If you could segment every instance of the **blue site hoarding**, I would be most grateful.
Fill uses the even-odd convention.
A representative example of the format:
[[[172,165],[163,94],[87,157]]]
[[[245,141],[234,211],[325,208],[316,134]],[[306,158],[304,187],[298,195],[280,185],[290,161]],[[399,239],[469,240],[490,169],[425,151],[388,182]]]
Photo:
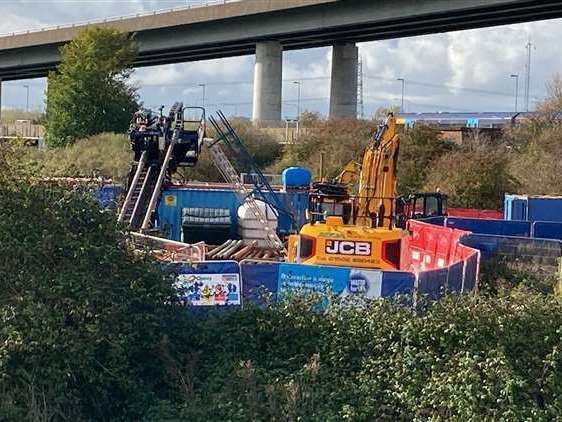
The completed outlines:
[[[279,263],[257,263],[242,261],[241,266],[242,278],[244,282],[244,298],[253,301],[259,299],[259,291],[264,288],[273,293],[276,298],[281,298],[285,295],[292,292],[296,293],[310,291],[329,293],[340,296],[360,295],[366,297],[383,297],[387,298],[404,294],[412,294],[414,287],[415,277],[413,273],[394,271],[387,271],[293,264]]]
[[[294,292],[316,292],[340,295],[347,289],[350,276],[350,269],[337,267],[326,267],[292,264],[280,264],[278,270],[278,276],[277,293],[280,298],[289,293]]]
[[[531,224],[526,221],[511,221],[488,219],[465,218],[455,217],[448,217],[445,221],[446,227],[469,231],[475,233],[488,234],[506,236],[517,236],[526,237],[530,236],[531,230]]]
[[[412,297],[415,292],[432,300],[440,298],[447,292],[467,292],[475,289],[477,278],[478,256],[474,255],[464,262],[460,262],[447,268],[422,272],[417,275],[409,272],[372,270],[337,267],[317,266],[271,262],[243,261],[239,264],[233,261],[212,261],[193,264],[166,264],[165,269],[176,276],[176,285],[182,292],[181,299],[187,304],[203,307],[214,307],[226,305],[239,306],[245,303],[263,304],[262,293],[269,293],[274,301],[281,300],[292,293],[300,294],[310,292],[324,293],[344,297],[392,298],[399,295]]]
[[[553,239],[562,240],[562,222],[538,221],[533,223],[532,229],[533,237],[537,238],[548,239]]]

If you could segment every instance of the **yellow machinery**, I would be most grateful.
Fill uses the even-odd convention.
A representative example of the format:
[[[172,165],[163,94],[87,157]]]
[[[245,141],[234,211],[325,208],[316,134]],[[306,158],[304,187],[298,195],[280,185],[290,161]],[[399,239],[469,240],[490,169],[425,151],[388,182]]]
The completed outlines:
[[[372,141],[365,149],[359,176],[359,186],[357,196],[348,200],[350,212],[344,224],[344,216],[330,215],[318,222],[312,219],[310,223],[303,226],[299,234],[289,237],[288,258],[289,262],[299,262],[304,264],[319,265],[348,266],[366,268],[389,269],[399,269],[400,265],[403,241],[409,233],[394,226],[394,207],[396,195],[396,169],[399,147],[399,137],[396,132],[396,119],[391,113],[380,127]],[[338,178],[340,182],[351,182],[355,173],[356,163],[349,162]]]

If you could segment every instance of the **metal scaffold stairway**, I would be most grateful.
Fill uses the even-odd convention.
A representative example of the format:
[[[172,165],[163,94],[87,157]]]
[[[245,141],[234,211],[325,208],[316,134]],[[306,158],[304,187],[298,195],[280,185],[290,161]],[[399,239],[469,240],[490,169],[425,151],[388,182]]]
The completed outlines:
[[[267,217],[264,210],[257,204],[256,197],[266,203],[266,210],[269,204],[276,212],[283,209],[281,204],[271,204],[264,195],[264,191],[273,192],[266,179],[258,168],[252,168],[255,172],[258,180],[254,185],[255,189],[253,191],[243,183],[239,174],[225,153],[224,149],[228,149],[230,153],[234,155],[237,161],[248,162],[248,158],[252,161],[247,151],[231,126],[221,112],[219,112],[220,123],[212,117],[210,119],[217,133],[217,139],[211,139],[207,138],[205,143],[210,153],[212,159],[215,165],[226,181],[234,185],[237,192],[243,199],[253,214],[263,227],[267,234],[267,239],[265,239],[271,248],[278,251],[283,254],[286,253],[283,243],[274,229],[269,226]],[[271,197],[278,202],[274,193]]]

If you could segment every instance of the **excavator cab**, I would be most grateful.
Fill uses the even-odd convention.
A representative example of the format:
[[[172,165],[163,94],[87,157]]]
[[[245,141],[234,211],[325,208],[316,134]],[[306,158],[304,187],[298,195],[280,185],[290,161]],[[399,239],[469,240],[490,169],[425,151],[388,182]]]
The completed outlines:
[[[346,186],[336,183],[314,182],[309,194],[309,205],[307,215],[307,219],[311,224],[320,223],[324,223],[328,217],[335,216],[340,216],[347,225],[350,221],[352,216],[353,201],[349,194]]]
[[[423,219],[433,217],[447,216],[447,205],[448,195],[438,192],[425,192],[423,193],[416,193],[405,196],[398,197],[396,203],[397,213],[396,211],[397,227],[406,228],[406,222],[411,219]]]
[[[158,161],[158,151],[159,139],[162,135],[162,129],[161,122],[158,115],[154,114],[151,110],[141,109],[134,113],[130,126],[129,132],[131,147],[134,153],[134,157],[133,161],[138,163],[143,152],[147,151],[148,157],[148,161]]]

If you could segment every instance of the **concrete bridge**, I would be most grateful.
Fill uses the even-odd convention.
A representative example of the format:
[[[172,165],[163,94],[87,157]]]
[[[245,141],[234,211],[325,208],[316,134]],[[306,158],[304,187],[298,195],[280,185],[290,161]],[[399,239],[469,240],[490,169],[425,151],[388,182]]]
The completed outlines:
[[[356,43],[361,42],[562,17],[562,0],[297,0],[243,0],[210,6],[114,20],[95,24],[113,27],[134,34],[139,46],[139,54],[135,66],[147,66],[255,54],[254,94],[253,117],[255,121],[281,121],[282,54],[284,50],[304,49],[322,46],[333,46],[330,116],[335,117],[355,117],[357,108],[357,76],[358,54]],[[60,59],[59,48],[77,35],[87,25],[78,25],[0,37],[0,81],[43,77],[56,68]]]

